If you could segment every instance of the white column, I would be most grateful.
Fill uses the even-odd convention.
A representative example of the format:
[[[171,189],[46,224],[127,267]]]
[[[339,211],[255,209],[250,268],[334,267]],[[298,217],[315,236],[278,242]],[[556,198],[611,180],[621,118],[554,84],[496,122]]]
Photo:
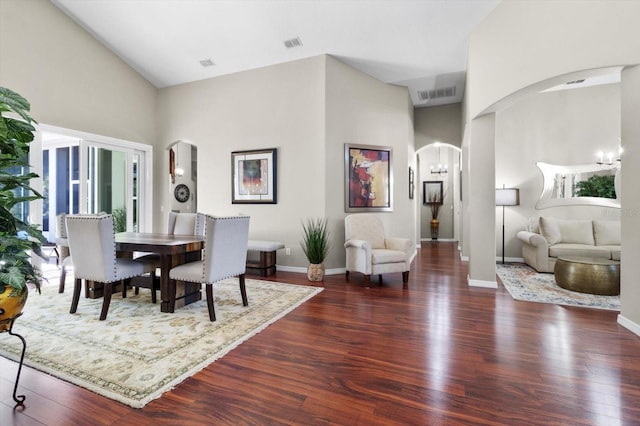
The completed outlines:
[[[469,275],[468,282],[470,286],[497,288],[495,255],[496,251],[495,218],[495,114],[487,114],[472,120],[469,147],[469,195],[468,199],[469,203]]]
[[[640,336],[640,287],[637,282],[637,278],[640,274],[640,262],[635,261],[640,258],[640,200],[640,193],[637,189],[637,183],[640,179],[640,170],[637,166],[640,162],[640,122],[637,117],[637,113],[640,109],[640,67],[636,66],[622,71],[621,78],[621,129],[623,153],[622,152],[621,207],[622,247],[621,280],[621,311],[618,317],[618,322]]]

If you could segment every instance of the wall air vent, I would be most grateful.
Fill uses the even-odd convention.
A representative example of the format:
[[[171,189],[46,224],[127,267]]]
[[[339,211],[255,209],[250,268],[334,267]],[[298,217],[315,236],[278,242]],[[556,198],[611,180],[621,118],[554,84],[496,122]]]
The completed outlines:
[[[572,81],[565,83],[568,85],[583,83],[586,80],[584,79],[579,79],[577,80]]]
[[[448,97],[454,97],[456,94],[456,86],[447,87],[443,88],[428,90],[418,91],[418,95],[420,100],[424,101],[428,101],[428,100],[441,98]]]
[[[209,67],[215,65],[214,62],[210,59],[203,59],[205,60],[201,60],[200,63],[202,67]]]
[[[289,49],[292,48],[303,46],[303,44],[300,39],[301,38],[297,37],[292,39],[286,40],[284,42],[285,47]]]

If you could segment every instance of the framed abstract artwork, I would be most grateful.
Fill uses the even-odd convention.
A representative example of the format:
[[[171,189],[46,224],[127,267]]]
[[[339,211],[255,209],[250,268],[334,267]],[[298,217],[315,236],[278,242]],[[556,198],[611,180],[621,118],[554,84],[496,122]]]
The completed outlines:
[[[441,205],[443,204],[443,181],[423,181],[423,204],[426,205],[436,204]]]
[[[232,204],[277,204],[277,148],[272,149],[237,151],[231,152],[232,164]]]
[[[380,146],[345,144],[344,160],[345,164],[345,212],[371,212],[375,211],[386,212],[392,211],[392,188],[393,184],[392,165],[392,148]]]

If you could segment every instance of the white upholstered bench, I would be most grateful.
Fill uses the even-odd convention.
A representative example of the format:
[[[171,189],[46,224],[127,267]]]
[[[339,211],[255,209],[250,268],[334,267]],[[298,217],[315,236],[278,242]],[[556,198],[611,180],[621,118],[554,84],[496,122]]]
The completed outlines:
[[[256,273],[262,276],[269,276],[276,272],[276,254],[278,249],[286,248],[284,244],[279,242],[256,240],[248,240],[248,253],[246,267],[248,273]]]

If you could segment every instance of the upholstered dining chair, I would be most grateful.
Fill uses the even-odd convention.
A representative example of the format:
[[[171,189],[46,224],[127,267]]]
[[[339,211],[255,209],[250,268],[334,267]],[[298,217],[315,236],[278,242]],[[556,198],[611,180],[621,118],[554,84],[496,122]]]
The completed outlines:
[[[181,212],[169,212],[168,219],[167,233],[170,235],[204,235],[204,214],[200,213],[182,213]],[[160,255],[155,253],[150,253],[137,256],[133,256],[138,260],[154,264],[156,269],[161,268],[161,262]],[[152,294],[153,303],[156,303],[156,294],[159,285],[157,280],[152,280],[150,287]],[[139,286],[135,286],[135,294],[139,294]]]
[[[66,213],[61,213],[56,216],[56,247],[59,255],[58,262],[60,266],[59,288],[58,292],[62,293],[64,292],[66,276],[68,269],[73,267],[72,259],[70,253],[66,228]]]
[[[380,218],[372,214],[354,214],[345,217],[345,222],[346,276],[348,280],[351,270],[365,275],[365,282],[370,282],[370,275],[379,275],[379,283],[382,283],[382,274],[402,271],[403,283],[407,285],[410,269],[411,256],[414,250],[409,239],[403,238],[386,238],[384,225]]]
[[[100,321],[106,319],[111,299],[114,283],[122,282],[122,297],[126,297],[127,285],[131,278],[145,274],[149,272],[154,280],[155,268],[152,263],[125,258],[116,258],[116,249],[113,216],[109,214],[102,215],[67,215],[66,220],[67,233],[70,250],[73,254],[74,264],[74,291],[70,313],[76,313],[83,279],[104,283],[104,290],[102,310],[100,314]]]
[[[168,216],[168,228],[167,230],[168,234],[179,235],[204,235],[204,215],[201,213],[190,213],[170,212]]]
[[[202,260],[187,263],[172,268],[169,273],[170,280],[174,280],[206,284],[206,295],[210,321],[216,320],[212,287],[214,283],[230,277],[238,277],[243,306],[248,306],[248,302],[245,284],[245,274],[250,216],[217,217],[205,215],[204,228],[205,243]]]

